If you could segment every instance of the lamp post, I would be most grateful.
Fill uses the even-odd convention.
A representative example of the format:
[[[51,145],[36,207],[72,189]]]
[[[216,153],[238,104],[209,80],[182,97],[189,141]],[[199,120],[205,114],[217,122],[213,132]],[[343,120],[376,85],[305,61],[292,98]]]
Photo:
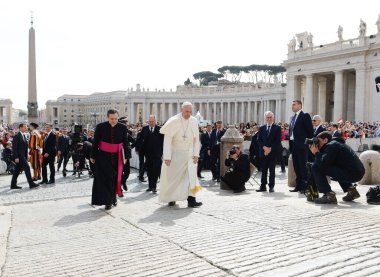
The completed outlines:
[[[100,113],[94,112],[90,114],[92,115],[91,116],[95,117],[94,118],[94,126],[96,126],[97,122],[97,120],[96,119],[99,114]]]

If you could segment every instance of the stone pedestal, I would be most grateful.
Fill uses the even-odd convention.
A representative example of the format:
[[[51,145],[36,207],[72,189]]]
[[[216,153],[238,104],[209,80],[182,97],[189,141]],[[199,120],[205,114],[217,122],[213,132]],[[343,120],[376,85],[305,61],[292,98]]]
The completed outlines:
[[[240,148],[242,152],[243,150],[243,137],[241,137],[238,130],[232,125],[231,124],[221,139],[220,154],[220,176],[223,176],[227,169],[227,168],[224,163],[225,160],[228,152],[232,147],[234,145],[238,145]],[[225,190],[229,190],[231,189],[227,184],[222,181],[221,180],[220,187],[220,188]]]
[[[296,185],[296,175],[294,169],[292,158],[292,155],[289,155],[288,164],[288,186],[291,187],[295,187]]]
[[[365,174],[362,179],[362,180],[359,181],[359,184],[364,185],[380,184],[380,155],[377,151],[369,150],[368,151],[364,151],[360,156],[359,158],[363,164],[365,169]]]

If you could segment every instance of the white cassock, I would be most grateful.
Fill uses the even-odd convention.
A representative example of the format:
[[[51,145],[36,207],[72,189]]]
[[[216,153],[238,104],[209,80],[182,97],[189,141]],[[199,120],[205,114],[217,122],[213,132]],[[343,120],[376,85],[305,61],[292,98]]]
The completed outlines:
[[[176,201],[187,200],[188,196],[193,196],[194,198],[196,194],[201,188],[197,176],[197,165],[193,161],[193,157],[195,156],[199,157],[200,144],[198,122],[196,118],[192,116],[187,120],[184,119],[181,113],[170,118],[159,131],[164,135],[163,160],[171,160],[170,166],[167,166],[163,161],[162,165],[160,179],[160,188],[159,201],[167,203],[169,202]]]

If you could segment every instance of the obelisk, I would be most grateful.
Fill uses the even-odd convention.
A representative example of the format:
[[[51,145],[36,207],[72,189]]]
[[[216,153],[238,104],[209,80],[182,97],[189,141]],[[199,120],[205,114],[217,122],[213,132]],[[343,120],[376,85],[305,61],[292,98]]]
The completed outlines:
[[[36,66],[35,43],[35,32],[33,26],[33,15],[31,18],[31,26],[29,30],[29,55],[28,78],[28,105],[27,103],[28,111],[28,122],[38,122],[38,116],[37,111],[38,107],[37,98],[36,75]]]

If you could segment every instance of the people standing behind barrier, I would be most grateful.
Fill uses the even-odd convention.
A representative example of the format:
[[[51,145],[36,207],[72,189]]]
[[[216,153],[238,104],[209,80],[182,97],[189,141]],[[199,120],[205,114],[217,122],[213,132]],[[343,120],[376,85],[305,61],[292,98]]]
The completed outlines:
[[[57,171],[59,171],[62,164],[63,161],[63,170],[66,170],[66,167],[68,162],[70,158],[70,140],[68,134],[68,130],[65,128],[62,129],[62,134],[58,137],[57,148],[58,158],[58,162]]]
[[[210,163],[210,154],[209,154],[211,138],[212,129],[212,125],[211,124],[207,124],[206,126],[206,130],[200,135],[200,139],[201,147],[199,156],[200,156],[198,163],[197,174],[198,178],[204,179],[202,178],[204,178],[201,174],[202,170],[206,168],[207,168]]]

